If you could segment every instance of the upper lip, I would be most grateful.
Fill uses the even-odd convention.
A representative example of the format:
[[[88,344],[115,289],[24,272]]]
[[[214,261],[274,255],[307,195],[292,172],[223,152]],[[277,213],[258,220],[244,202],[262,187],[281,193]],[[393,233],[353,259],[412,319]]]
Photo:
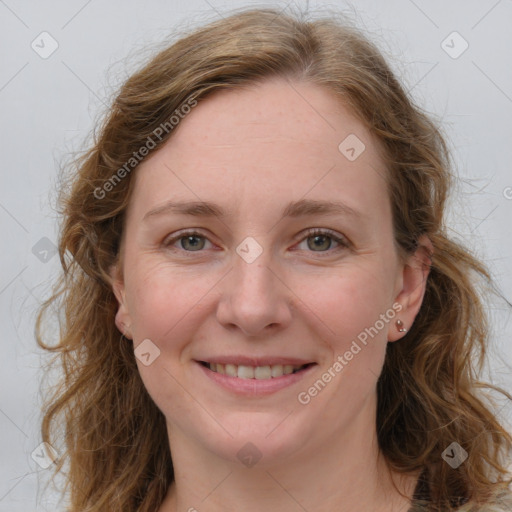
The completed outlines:
[[[219,364],[232,364],[238,366],[242,365],[245,366],[262,366],[285,365],[301,366],[308,364],[314,364],[314,361],[297,358],[277,356],[255,357],[251,357],[239,355],[227,355],[225,356],[215,356],[198,359],[198,361],[203,362]]]

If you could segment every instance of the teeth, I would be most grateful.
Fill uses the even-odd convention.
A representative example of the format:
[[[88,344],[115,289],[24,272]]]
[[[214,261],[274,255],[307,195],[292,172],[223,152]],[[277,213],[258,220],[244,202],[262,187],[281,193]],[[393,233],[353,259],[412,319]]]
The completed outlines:
[[[282,377],[280,376],[291,374],[300,369],[305,365],[276,365],[258,366],[256,367],[252,366],[228,364],[209,363],[208,367],[213,371],[221,374],[225,374],[231,377],[236,377],[244,379],[250,379],[267,380],[271,378]]]
[[[284,365],[283,370],[284,375],[289,374],[293,373],[293,372],[295,368],[291,365]]]
[[[254,372],[254,377],[261,380],[266,379],[270,379],[271,377],[271,367],[269,366],[264,366],[260,367],[255,367]]]
[[[254,367],[239,365],[238,368],[238,377],[244,379],[253,379],[254,377]]]
[[[283,375],[283,365],[275,365],[270,367],[271,369],[271,376],[274,377],[278,377],[282,375]]]
[[[233,377],[237,377],[238,367],[232,364],[226,364],[225,367],[225,373],[229,376]],[[218,366],[222,366],[224,365],[219,364]]]

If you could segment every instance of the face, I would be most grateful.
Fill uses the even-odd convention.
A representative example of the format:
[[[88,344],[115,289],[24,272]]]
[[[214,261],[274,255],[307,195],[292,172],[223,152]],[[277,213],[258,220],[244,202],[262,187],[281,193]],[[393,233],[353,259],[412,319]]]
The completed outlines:
[[[128,209],[122,248],[122,267],[114,270],[114,290],[120,304],[115,323],[134,341],[139,371],[147,391],[166,417],[170,436],[181,436],[195,446],[223,458],[236,461],[237,451],[249,441],[270,461],[315,450],[349,429],[357,416],[374,422],[377,380],[382,368],[387,342],[400,339],[396,319],[409,328],[422,300],[424,275],[398,257],[393,237],[390,201],[386,191],[384,169],[375,139],[332,93],[316,85],[275,79],[238,91],[222,91],[202,101],[182,121],[171,138],[137,168],[134,192]]]

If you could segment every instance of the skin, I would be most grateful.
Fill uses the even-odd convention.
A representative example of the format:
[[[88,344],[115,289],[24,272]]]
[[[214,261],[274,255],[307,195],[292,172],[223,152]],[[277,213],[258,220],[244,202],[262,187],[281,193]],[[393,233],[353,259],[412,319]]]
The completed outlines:
[[[427,274],[424,238],[418,251],[405,261],[399,257],[393,240],[391,208],[384,181],[385,173],[376,140],[332,93],[316,85],[278,79],[267,80],[244,90],[221,91],[205,99],[182,120],[170,139],[139,166],[122,238],[122,261],[112,272],[114,291],[119,303],[116,325],[137,346],[147,338],[160,349],[160,355],[147,367],[137,359],[139,371],[147,391],[165,416],[176,477],[159,511],[294,511],[407,511],[418,475],[399,475],[388,470],[379,451],[376,436],[376,382],[381,371],[388,342],[398,342],[403,335],[395,324],[397,318],[409,329],[422,303]],[[240,397],[210,381],[195,361],[228,354],[298,357],[318,363],[306,378],[268,396]],[[298,394],[309,389],[362,332],[393,306],[400,303],[401,310],[306,406],[298,402]],[[302,198],[341,201],[361,214],[356,218],[343,213],[282,218],[284,205]],[[226,209],[226,217],[198,217],[169,213],[143,220],[146,213],[170,200],[211,201]],[[355,134],[367,147],[355,161],[349,161],[337,147],[350,134]],[[253,237],[264,250],[254,262],[248,264],[235,250],[246,237]],[[250,441],[263,457],[250,468],[237,459],[238,451]],[[328,229],[349,242],[345,247],[328,236],[317,241],[305,231],[309,228]],[[188,228],[202,235],[187,246],[187,238],[168,241]]]

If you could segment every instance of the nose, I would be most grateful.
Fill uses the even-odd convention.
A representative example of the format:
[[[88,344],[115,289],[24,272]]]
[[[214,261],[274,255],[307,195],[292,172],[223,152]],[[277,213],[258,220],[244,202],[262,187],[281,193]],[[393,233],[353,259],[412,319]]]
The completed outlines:
[[[267,260],[261,255],[255,262],[248,263],[239,257],[235,257],[234,266],[221,284],[221,297],[217,309],[217,319],[225,328],[230,329],[239,328],[246,337],[267,336],[287,327],[291,323],[293,293],[284,283],[284,279],[275,270],[271,270]]]

